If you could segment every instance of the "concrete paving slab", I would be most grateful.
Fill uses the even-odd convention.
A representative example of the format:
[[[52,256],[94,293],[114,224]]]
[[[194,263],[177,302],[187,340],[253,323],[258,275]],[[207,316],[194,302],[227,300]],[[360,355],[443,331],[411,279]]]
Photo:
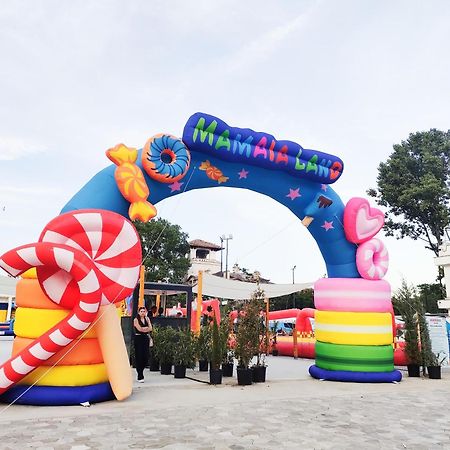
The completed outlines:
[[[125,401],[100,403],[87,408],[79,406],[61,407],[41,407],[13,405],[0,405],[0,449],[104,449],[153,448],[176,449],[242,449],[255,448],[348,449],[411,449],[450,448],[450,422],[446,408],[450,400],[450,370],[443,370],[443,380],[415,379],[406,377],[400,384],[367,384],[326,382],[311,379],[307,370],[313,361],[284,357],[268,357],[267,382],[244,387],[238,386],[235,378],[224,378],[221,386],[209,386],[209,373],[187,370],[188,378],[179,380],[153,372],[145,371],[145,384],[134,382],[133,395]]]
[[[64,407],[0,406],[0,448],[90,449],[162,448],[167,449],[285,449],[391,449],[450,448],[450,420],[446,409],[450,399],[450,371],[444,371],[442,380],[417,379],[407,378],[399,384],[365,384],[326,382],[311,379],[307,373],[311,360],[277,357],[268,359],[268,382],[242,387],[238,386],[236,378],[224,379],[224,385],[213,386],[188,379],[177,380],[172,377],[146,371],[144,384],[135,383],[132,397],[123,402],[115,401],[97,404],[86,409],[80,406]],[[188,370],[189,377],[206,381],[209,374]]]

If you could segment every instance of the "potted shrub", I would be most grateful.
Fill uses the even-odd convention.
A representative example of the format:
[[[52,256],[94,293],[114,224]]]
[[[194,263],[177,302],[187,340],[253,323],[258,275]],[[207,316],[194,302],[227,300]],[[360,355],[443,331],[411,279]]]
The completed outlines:
[[[222,361],[223,349],[221,336],[218,323],[215,316],[213,320],[212,333],[211,361],[210,370],[210,384],[222,384],[222,370],[220,367]]]
[[[227,316],[222,319],[220,329],[221,336],[222,342],[222,372],[224,377],[233,377],[234,359],[234,355],[233,342],[230,336],[230,324]]]
[[[170,375],[173,363],[175,343],[176,341],[176,332],[173,328],[169,327],[154,327],[153,336],[155,357],[159,360],[161,373],[163,375]]]
[[[160,370],[160,364],[158,359],[156,356],[154,345],[151,348],[150,346],[149,361],[149,370],[153,372],[156,372]]]
[[[196,339],[196,357],[199,362],[199,371],[208,371],[208,362],[211,356],[211,327],[208,325],[204,325],[200,327],[200,331]]]
[[[258,354],[259,350],[260,337],[259,333],[260,325],[260,302],[257,300],[261,297],[259,285],[251,299],[245,304],[241,314],[238,314],[238,321],[235,352],[238,363],[237,373],[239,385],[248,385],[252,384],[253,372],[249,366],[253,356]]]
[[[432,353],[428,355],[425,361],[429,379],[441,379],[441,366],[443,362],[444,362],[446,358],[445,354],[442,355],[440,351],[438,354]]]
[[[404,325],[405,351],[408,363],[408,375],[411,377],[420,377],[420,367],[422,363],[422,356],[419,341],[420,343],[418,320],[418,313],[420,300],[417,297],[414,288],[409,286],[403,279],[402,285],[396,292],[392,300],[394,306],[401,315],[404,321]]]
[[[248,385],[252,384],[252,371],[249,366],[253,355],[253,345],[251,342],[252,337],[245,321],[240,319],[238,322],[238,331],[236,337],[235,355],[238,361],[237,373],[238,383],[240,385]]]
[[[255,363],[252,367],[253,371],[253,382],[265,382],[266,378],[266,371],[267,367],[265,361],[267,345],[265,329],[264,316],[261,312],[264,307],[264,291],[259,288],[259,285],[258,288],[253,295],[252,301],[252,306],[255,310],[253,314],[257,315],[256,325],[257,331],[255,334],[256,354],[255,353],[256,359]]]
[[[194,368],[195,356],[194,340],[191,331],[187,329],[180,329],[175,331],[176,335],[173,358],[174,366],[174,378],[185,378],[186,374],[186,368]]]
[[[227,349],[227,351],[225,357],[222,361],[222,368],[223,376],[226,377],[231,377],[233,376],[234,364],[234,350],[232,349]]]
[[[446,355],[441,353],[435,354],[432,349],[432,345],[427,322],[422,304],[421,312],[418,316],[418,325],[420,332],[420,345],[422,357],[423,365],[427,369],[428,375],[430,379],[441,379],[441,366],[443,362],[446,358]]]

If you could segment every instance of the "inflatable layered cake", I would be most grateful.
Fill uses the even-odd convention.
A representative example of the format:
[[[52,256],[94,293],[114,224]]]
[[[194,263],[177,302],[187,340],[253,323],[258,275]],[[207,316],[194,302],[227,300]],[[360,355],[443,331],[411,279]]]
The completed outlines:
[[[316,282],[314,288],[314,300],[317,311],[315,317],[316,355],[315,365],[310,368],[310,374],[315,378],[340,381],[367,382],[397,382],[401,380],[401,373],[394,369],[394,354],[393,341],[395,330],[395,321],[391,298],[391,289],[389,283],[382,280],[388,268],[388,253],[382,241],[373,237],[380,230],[384,223],[384,216],[382,212],[369,206],[365,199],[355,198],[350,200],[344,211],[343,221],[347,240],[358,245],[356,256],[357,268],[361,278],[325,278]]]

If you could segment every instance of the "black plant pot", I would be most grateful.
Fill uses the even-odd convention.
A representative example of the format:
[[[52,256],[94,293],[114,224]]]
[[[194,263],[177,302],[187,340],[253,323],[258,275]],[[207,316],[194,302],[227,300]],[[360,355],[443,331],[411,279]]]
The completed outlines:
[[[208,367],[209,363],[208,360],[200,360],[199,363],[199,371],[208,371]]]
[[[420,377],[420,366],[416,364],[408,364],[407,366],[408,372],[408,376],[411,377]]]
[[[218,384],[222,384],[222,370],[220,369],[212,369],[211,367],[210,372],[210,384],[216,385]]]
[[[265,382],[266,380],[266,366],[254,366],[253,368],[252,366],[253,375],[252,380],[253,378],[253,382]]]
[[[273,349],[272,352],[272,356],[278,356],[279,352],[278,349]]]
[[[252,383],[253,372],[252,369],[248,368],[238,367],[237,369],[237,373],[238,385],[251,385]]]
[[[429,366],[427,367],[429,378],[432,379],[441,379],[441,367],[439,366]]]
[[[161,375],[170,375],[172,370],[172,363],[161,363],[160,365],[160,369]]]
[[[185,378],[186,376],[186,366],[182,365],[175,365],[174,368],[174,378]]]
[[[152,357],[151,359],[150,357],[149,369],[150,371],[155,372],[159,371],[160,369],[159,359],[158,361],[156,358]]]
[[[222,368],[223,376],[226,377],[232,377],[233,375],[233,371],[234,365],[231,363],[224,363],[223,365],[222,363]]]

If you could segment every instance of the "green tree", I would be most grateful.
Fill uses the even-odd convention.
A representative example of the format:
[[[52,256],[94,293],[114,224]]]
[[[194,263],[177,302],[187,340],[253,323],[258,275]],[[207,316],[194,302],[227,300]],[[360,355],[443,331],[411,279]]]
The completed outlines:
[[[412,133],[407,140],[393,146],[394,151],[387,160],[379,165],[377,181],[378,189],[371,189],[367,191],[368,195],[375,197],[378,204],[387,208],[387,217],[385,226],[386,234],[398,238],[409,237],[415,240],[420,239],[426,243],[426,248],[432,250],[437,257],[445,229],[450,224],[450,131],[445,132],[435,129],[429,131]]]
[[[410,363],[426,366],[434,366],[439,365],[437,357],[432,351],[431,340],[425,314],[425,310],[423,300],[415,287],[402,280],[402,286],[393,294],[392,301],[395,311],[400,313],[404,321],[405,337],[405,351]]]
[[[142,249],[146,273],[145,277],[146,281],[162,281],[166,278],[173,283],[180,283],[184,281],[190,266],[189,253],[188,234],[182,231],[179,225],[172,224],[163,218],[158,218],[147,223],[136,222],[134,223],[141,239]]]
[[[288,309],[295,308],[303,309],[304,308],[314,308],[314,299],[313,301],[314,294],[313,289],[308,288],[303,290],[299,292],[294,293],[294,297],[292,294],[270,299],[270,310],[273,311]]]
[[[417,296],[417,292],[414,286],[408,285],[406,281],[402,279],[402,285],[394,294],[392,298],[392,302],[395,312],[401,315],[404,322],[405,342],[405,351],[408,359],[411,364],[421,365],[422,361],[419,343],[419,331],[417,321],[418,312],[422,306]]]
[[[419,297],[424,307],[425,312],[435,314],[439,313],[439,309],[437,303],[437,301],[444,298],[445,294],[442,286],[436,282],[432,284],[421,284],[417,286],[419,293]]]

